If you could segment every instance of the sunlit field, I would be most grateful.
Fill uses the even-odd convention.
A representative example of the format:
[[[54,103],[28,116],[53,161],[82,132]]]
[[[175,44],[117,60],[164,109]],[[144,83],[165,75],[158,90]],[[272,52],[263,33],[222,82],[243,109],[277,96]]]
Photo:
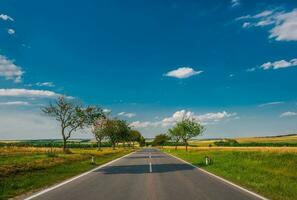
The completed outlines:
[[[282,153],[280,152],[287,153],[285,152],[292,153],[297,153],[297,147],[219,147],[215,146],[211,147],[195,147],[191,146],[187,148],[190,150],[199,151],[209,151],[207,150],[214,151],[256,151],[273,152],[277,152]],[[166,149],[170,149],[173,150],[176,148],[173,146],[167,146],[162,148]],[[183,146],[178,146],[177,149],[179,150],[183,150],[186,148]]]
[[[236,138],[232,138],[230,139],[235,140],[240,144],[238,145],[247,146],[289,146],[289,145],[297,147],[297,135],[291,135],[285,136],[287,135],[283,136],[279,136],[263,137],[248,137]],[[189,141],[189,144],[193,146],[203,147],[216,146],[218,145],[214,144],[219,141],[226,141],[227,139],[222,138],[223,139],[202,140],[204,139],[200,140],[194,139]]]
[[[293,147],[212,147],[190,147],[188,152],[184,151],[184,147],[179,147],[176,152],[173,147],[164,147],[163,151],[172,154],[192,163],[193,164],[204,169],[242,186],[272,199],[285,200],[293,200],[297,199],[297,172],[297,148]],[[210,156],[214,162],[210,165],[205,165],[205,156]]]
[[[7,199],[26,192],[31,191],[31,192],[39,188],[45,187],[88,170],[126,154],[135,150],[131,148],[129,149],[119,148],[115,150],[111,148],[102,148],[101,152],[96,149],[78,149],[80,148],[70,149],[69,153],[64,154],[60,148],[18,147],[0,147],[0,199]],[[94,163],[90,162],[92,157],[94,157]]]
[[[264,143],[273,142],[275,143],[280,142],[297,143],[297,135],[293,135],[289,136],[285,136],[271,137],[249,137],[237,138],[236,140],[241,143],[257,142],[261,143],[262,142]]]

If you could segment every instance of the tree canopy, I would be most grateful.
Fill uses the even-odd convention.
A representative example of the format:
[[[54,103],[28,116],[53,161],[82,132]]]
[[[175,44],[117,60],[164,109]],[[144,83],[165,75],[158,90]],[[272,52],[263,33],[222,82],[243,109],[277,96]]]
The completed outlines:
[[[205,130],[204,126],[202,126],[195,118],[187,117],[189,118],[184,117],[181,121],[177,122],[173,127],[168,130],[168,135],[170,136],[171,140],[175,142],[175,149],[177,149],[177,145],[180,140],[182,140],[186,147],[186,151],[188,148],[188,140],[194,137],[201,135]]]
[[[162,146],[170,139],[168,135],[164,134],[158,134],[160,135],[156,135],[154,139],[152,144],[155,146]]]
[[[41,108],[42,112],[47,115],[56,119],[60,124],[61,128],[61,132],[63,140],[63,149],[65,153],[67,146],[67,140],[71,137],[72,133],[76,131],[85,127],[90,126],[94,123],[95,120],[103,116],[102,109],[92,106],[83,107],[82,105],[63,96],[60,96],[55,102],[51,103],[47,106]]]

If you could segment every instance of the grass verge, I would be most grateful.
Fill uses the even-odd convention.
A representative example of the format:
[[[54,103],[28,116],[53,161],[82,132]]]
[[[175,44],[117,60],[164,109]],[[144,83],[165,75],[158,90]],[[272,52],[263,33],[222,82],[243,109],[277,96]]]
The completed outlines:
[[[133,150],[124,149],[120,149],[113,151],[107,148],[102,151],[77,149],[73,150],[71,154],[66,154],[58,153],[54,155],[40,152],[31,152],[31,155],[26,152],[23,156],[20,151],[15,154],[2,154],[0,157],[0,199],[6,199],[31,191],[35,191],[38,189],[49,186],[84,172],[122,156],[131,152]],[[91,156],[94,156],[95,163],[91,164]]]
[[[229,151],[223,150],[206,150],[204,149],[200,150],[196,149],[188,152],[184,150],[174,150],[165,148],[164,151],[187,161],[195,165],[235,183],[260,194],[268,198],[278,200],[297,200],[297,172],[297,154],[295,153],[272,152],[266,151],[237,151],[233,149]],[[205,156],[210,156],[213,160],[213,164],[206,166],[204,163]]]

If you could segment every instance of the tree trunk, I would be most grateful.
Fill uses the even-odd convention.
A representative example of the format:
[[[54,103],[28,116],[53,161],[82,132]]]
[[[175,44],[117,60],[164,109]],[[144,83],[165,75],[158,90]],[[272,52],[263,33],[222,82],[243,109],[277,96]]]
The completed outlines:
[[[112,143],[113,150],[115,150],[115,143]]]
[[[97,143],[98,151],[102,150],[101,149],[101,140],[98,140]]]
[[[175,146],[175,150],[177,150],[177,143]]]
[[[66,138],[63,138],[63,152],[66,153],[67,147],[67,142]]]
[[[185,146],[186,144],[186,151],[188,151],[188,143],[186,142]]]
[[[62,131],[63,141],[63,152],[66,153],[67,145],[67,140],[65,136],[65,130],[62,126],[62,130],[61,133]]]

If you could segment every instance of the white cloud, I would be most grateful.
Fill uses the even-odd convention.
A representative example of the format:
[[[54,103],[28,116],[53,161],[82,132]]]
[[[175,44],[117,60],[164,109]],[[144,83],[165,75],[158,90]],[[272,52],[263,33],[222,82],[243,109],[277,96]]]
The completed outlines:
[[[130,118],[134,117],[137,115],[134,113],[121,112],[117,114],[120,116],[122,116]]]
[[[210,123],[217,122],[227,119],[231,117],[233,117],[237,115],[236,113],[228,113],[225,111],[221,112],[213,113],[207,113],[202,115],[194,116],[196,119],[202,123],[206,123],[204,124]]]
[[[258,105],[258,107],[264,107],[268,106],[275,105],[283,104],[284,102],[279,101],[277,102],[270,102]]]
[[[154,123],[152,122],[146,121],[142,122],[138,121],[133,121],[135,122],[130,123],[130,127],[138,129],[145,128],[147,128],[154,125]]]
[[[285,117],[289,117],[296,116],[297,114],[297,112],[294,112],[288,111],[283,113],[279,116],[282,118]]]
[[[15,30],[13,29],[8,29],[8,34],[12,35],[15,34]]]
[[[46,98],[55,98],[59,96],[61,96],[61,94],[56,93],[52,91],[44,90],[37,90],[19,89],[0,89],[0,97],[29,97]],[[67,98],[71,98],[73,97],[69,97]]]
[[[247,28],[250,27],[251,23],[249,22],[244,22],[242,25],[243,28]]]
[[[246,72],[253,72],[257,69],[255,68],[250,68],[246,69]]]
[[[103,112],[106,113],[110,113],[113,112],[109,109],[103,109]]]
[[[0,105],[3,106],[27,106],[31,104],[29,102],[21,101],[11,101],[9,102],[0,102]]]
[[[270,10],[265,10],[255,15],[246,15],[238,17],[235,19],[237,21],[249,19],[256,19],[266,17],[272,14],[274,11]]]
[[[263,20],[256,23],[255,26],[261,27],[270,25],[274,23],[274,21],[267,19],[269,20]]]
[[[236,7],[240,5],[240,0],[231,0],[231,7]]]
[[[182,110],[178,111],[176,111],[172,116],[164,118],[162,121],[162,126],[169,126],[174,124],[179,121],[180,121],[184,118],[189,118],[194,116],[194,113],[190,111]]]
[[[272,26],[272,27],[269,32],[270,33],[269,38],[273,38],[278,41],[296,41],[297,39],[297,9],[295,9],[289,12],[282,11],[281,12],[279,8],[274,10],[266,10],[255,15],[247,15],[240,17],[236,18],[237,21],[242,20],[246,20],[244,21],[242,26],[243,28],[252,27],[261,27]]]
[[[269,32],[271,33],[269,37],[272,38],[274,38],[279,41],[283,40],[286,41],[296,41],[297,39],[297,9],[295,9],[292,11],[287,13],[283,13],[279,15],[276,16],[276,18],[275,27]]]
[[[267,17],[273,14],[274,11],[270,10],[265,10],[253,16],[253,18],[260,18]]]
[[[37,82],[36,85],[37,86],[43,87],[41,86],[50,87],[55,87],[55,84],[52,82]]]
[[[263,70],[274,69],[278,69],[292,67],[297,66],[297,59],[295,58],[293,59],[289,60],[291,61],[282,60],[271,62],[267,62],[261,65],[260,68],[265,69]]]
[[[260,66],[260,67],[265,70],[266,70],[272,67],[272,63],[271,62],[267,62],[263,64]]]
[[[5,14],[0,14],[0,19],[5,20],[3,21],[11,20],[9,21],[14,21],[14,19],[9,16]]]
[[[165,76],[178,78],[180,79],[187,78],[191,76],[200,74],[204,71],[196,71],[192,68],[188,67],[181,67],[175,70],[170,71],[165,74]]]
[[[4,77],[8,80],[14,80],[14,82],[21,82],[22,80],[22,75],[24,74],[24,70],[23,72],[20,66],[15,65],[13,61],[8,59],[8,58],[2,55],[0,55],[0,76]]]
[[[241,16],[236,18],[235,21],[239,21],[252,18],[252,16],[250,15],[244,15],[246,16]]]
[[[130,126],[136,128],[145,128],[161,126],[162,127],[167,127],[172,126],[179,121],[180,121],[184,118],[193,118],[205,125],[208,124],[213,124],[213,123],[229,119],[238,115],[235,113],[229,113],[225,111],[214,113],[208,113],[200,115],[195,115],[194,112],[183,110],[179,110],[181,111],[176,111],[172,116],[163,118],[162,120],[156,121],[146,121],[142,122],[140,121],[136,121],[131,123]]]

